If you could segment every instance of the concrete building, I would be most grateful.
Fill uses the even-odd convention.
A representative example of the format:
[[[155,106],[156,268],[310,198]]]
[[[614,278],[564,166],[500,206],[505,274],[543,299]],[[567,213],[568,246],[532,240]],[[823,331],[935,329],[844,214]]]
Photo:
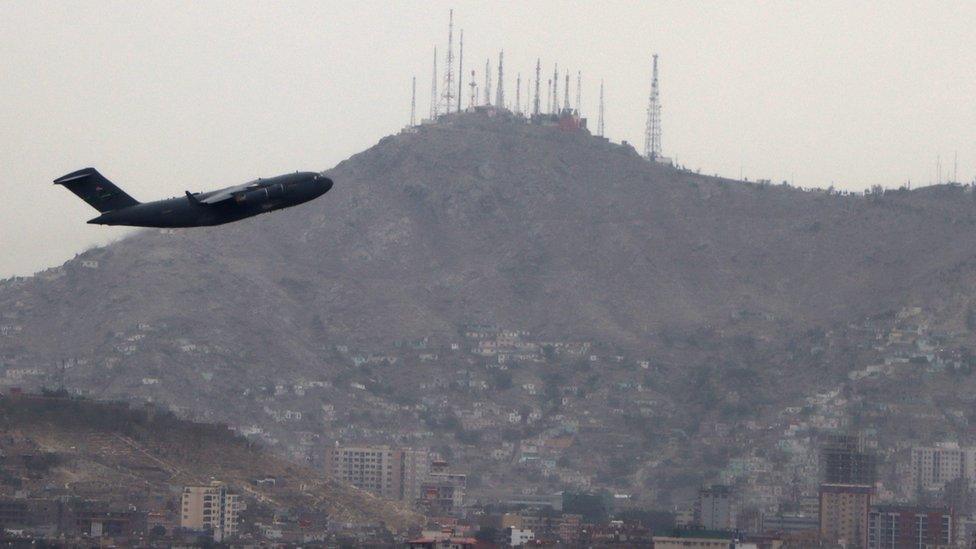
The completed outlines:
[[[843,545],[851,549],[866,549],[868,536],[868,517],[873,487],[862,485],[834,484],[822,484],[820,488],[820,535],[826,541]]]
[[[427,481],[430,473],[430,456],[428,450],[404,449],[395,449],[388,446],[336,446],[326,450],[325,467],[327,476],[343,481],[382,497],[407,502],[411,504],[421,498],[423,483]]]
[[[418,503],[418,507],[429,515],[434,514],[458,515],[462,511],[463,507],[466,488],[466,474],[447,471],[447,462],[437,461],[432,464],[430,472],[426,481],[421,484],[421,496]]]
[[[695,506],[695,523],[708,530],[731,530],[734,526],[735,519],[734,506],[731,488],[723,485],[714,485],[707,488],[700,488]]]
[[[949,508],[928,508],[909,506],[874,506],[869,513],[868,549],[924,549],[947,548],[953,545],[953,521]]]
[[[401,468],[402,474],[402,496],[401,500],[410,503],[416,502],[422,495],[422,484],[427,480],[430,473],[431,458],[429,450],[423,449],[411,449],[407,448],[402,450],[403,454],[403,464]]]
[[[237,533],[239,514],[245,507],[239,495],[229,493],[223,483],[215,481],[209,485],[201,486],[188,486],[184,488],[181,500],[181,513],[180,527],[191,530],[212,532],[214,540],[219,542],[232,537]]]
[[[928,491],[941,490],[947,482],[961,478],[966,478],[971,481],[976,479],[976,448],[961,448],[955,444],[944,444],[931,447],[916,447],[912,449],[911,458],[911,481],[913,490],[924,490]]]
[[[855,435],[835,434],[828,436],[821,446],[821,465],[823,482],[831,484],[873,485],[876,479],[877,460],[875,455],[867,451],[863,437]]]

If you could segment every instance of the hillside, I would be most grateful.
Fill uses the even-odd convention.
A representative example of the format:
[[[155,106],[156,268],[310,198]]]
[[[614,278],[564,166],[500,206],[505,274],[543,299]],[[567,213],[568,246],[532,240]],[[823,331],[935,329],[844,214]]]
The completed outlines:
[[[293,456],[313,458],[331,440],[372,440],[446,448],[462,466],[504,441],[515,461],[525,440],[553,428],[577,434],[563,468],[622,485],[642,480],[646,472],[587,457],[590,450],[617,445],[663,480],[701,464],[668,461],[699,442],[693,435],[712,421],[769,422],[785,407],[838,382],[873,356],[868,342],[848,338],[832,347],[824,342],[840,328],[911,306],[925,307],[932,327],[962,333],[958,346],[973,343],[966,324],[974,282],[976,202],[969,188],[945,186],[863,197],[717,179],[643,161],[632,149],[590,136],[468,113],[384,139],[328,171],[337,184],[329,194],[306,205],[208,230],[146,231],[34,276],[0,282],[0,375],[6,385],[64,386],[95,397],[155,401],[187,416],[237,425]],[[472,324],[531,334],[512,368],[463,327]],[[749,442],[744,439],[705,460],[715,470]],[[646,439],[633,438],[633,424],[649,428]]]
[[[318,513],[334,521],[382,523],[395,530],[418,524],[419,517],[361,491],[329,481],[318,472],[285,461],[237,436],[225,427],[180,421],[167,412],[156,412],[152,408],[131,409],[123,403],[100,403],[56,396],[23,395],[0,399],[0,456],[6,457],[0,495],[12,495],[17,489],[39,494],[64,486],[64,493],[108,500],[141,500],[149,494],[163,495],[170,506],[176,499],[172,491],[186,485],[208,484],[212,479],[220,480],[252,502],[252,506],[268,511]],[[26,464],[25,475],[18,477],[20,462]],[[255,482],[275,478],[275,484]]]

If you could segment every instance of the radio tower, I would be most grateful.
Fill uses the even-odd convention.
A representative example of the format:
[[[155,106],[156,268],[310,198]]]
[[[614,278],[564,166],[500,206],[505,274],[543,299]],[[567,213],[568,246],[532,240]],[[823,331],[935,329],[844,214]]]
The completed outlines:
[[[534,98],[532,114],[537,117],[540,113],[540,76],[541,64],[540,59],[537,58],[537,62],[535,80],[535,91]]]
[[[520,114],[522,113],[521,108],[521,78],[520,73],[517,73],[516,90],[515,113]]]
[[[469,108],[473,109],[476,105],[477,96],[476,89],[477,87],[475,75],[475,71],[473,69],[471,72],[471,80],[469,84],[470,89],[470,93]]]
[[[411,107],[410,122],[410,126],[416,126],[416,117],[415,119],[416,111],[416,77],[414,76],[412,80],[412,96]]]
[[[555,114],[558,110],[558,64],[554,64],[554,73],[552,81],[552,87],[551,91],[552,95],[550,113]]]
[[[436,68],[437,51],[435,45],[434,51],[433,68],[433,72],[431,86],[430,115],[430,121],[436,119],[438,112],[437,83],[437,66]]]
[[[499,54],[498,75],[498,79],[496,85],[496,108],[501,109],[505,108],[504,99],[504,90],[503,59],[503,49]]]
[[[457,108],[457,112],[461,111],[463,84],[463,30],[461,28],[459,40],[459,60],[458,83]]]
[[[569,101],[570,92],[569,87],[570,89],[570,75],[568,70],[565,76],[564,95],[564,109],[568,111],[571,107]]]
[[[547,85],[547,101],[546,112],[551,115],[552,111],[552,79],[550,78]]]
[[[599,109],[597,131],[597,135],[604,137],[604,84],[601,78],[600,90],[599,105]]]
[[[645,134],[645,139],[644,156],[649,160],[653,160],[661,155],[661,108],[659,98],[659,88],[657,54],[653,54],[652,82],[647,113],[647,120]]]
[[[486,106],[491,106],[491,79],[490,64],[490,60],[486,60],[485,77],[484,102]]]
[[[578,116],[581,111],[581,70],[577,76],[577,87],[575,101],[575,108]]]
[[[454,63],[453,52],[453,9],[450,9],[449,34],[445,73],[443,94],[442,98],[445,105],[445,113],[450,114],[454,101],[454,94],[453,61]]]

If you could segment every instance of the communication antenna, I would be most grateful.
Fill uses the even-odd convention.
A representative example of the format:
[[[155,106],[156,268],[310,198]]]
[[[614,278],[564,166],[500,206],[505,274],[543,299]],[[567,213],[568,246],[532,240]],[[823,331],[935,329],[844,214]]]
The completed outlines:
[[[502,49],[499,54],[498,73],[498,80],[496,86],[496,106],[499,110],[505,107],[504,100],[504,88],[503,59],[504,53]]]
[[[602,137],[604,134],[604,84],[601,78],[600,90],[599,107],[599,112],[597,130],[597,134]]]
[[[437,55],[437,50],[435,45],[434,49],[433,70],[431,85],[430,115],[431,120],[436,119],[438,112],[437,89],[437,69],[436,65]]]
[[[491,105],[491,79],[490,64],[490,60],[486,60],[485,73],[484,103],[487,107]]]
[[[463,86],[463,29],[461,29],[459,39],[459,59],[458,82],[457,107],[457,112],[461,111],[462,94]]]
[[[533,115],[537,117],[540,113],[540,76],[541,64],[540,59],[537,58],[537,62],[535,80],[535,90],[533,108]]]
[[[559,79],[558,72],[558,64],[554,64],[554,72],[552,82],[552,97],[551,104],[550,113],[555,114],[558,110],[558,83]]]
[[[652,81],[647,114],[647,121],[645,131],[645,138],[644,155],[648,160],[653,160],[661,155],[661,109],[659,95],[658,64],[658,55],[654,53],[653,58]]]
[[[416,79],[415,75],[412,79],[412,94],[411,107],[410,122],[410,126],[416,126],[416,117],[415,119],[416,111]]]
[[[550,114],[552,113],[552,78],[548,79],[547,92],[547,105],[546,112]]]
[[[515,114],[521,114],[521,78],[520,73],[517,73],[516,89]]]
[[[578,115],[581,111],[581,70],[577,76],[577,86],[575,102],[575,107]]]
[[[568,111],[571,107],[569,102],[570,90],[570,75],[568,70],[565,76],[564,95],[564,109]]]
[[[443,101],[445,105],[445,110],[446,114],[450,114],[454,101],[453,89],[454,91],[453,68],[453,9],[450,10],[448,48],[447,50],[443,96]]]

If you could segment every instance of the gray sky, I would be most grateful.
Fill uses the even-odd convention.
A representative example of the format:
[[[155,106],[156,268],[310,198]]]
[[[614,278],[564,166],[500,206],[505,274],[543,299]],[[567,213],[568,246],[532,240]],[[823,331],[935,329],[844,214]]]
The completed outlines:
[[[50,180],[91,164],[139,200],[152,200],[296,170],[326,169],[408,123],[411,76],[418,76],[418,113],[428,110],[432,49],[438,45],[442,69],[449,7],[455,8],[455,28],[465,31],[465,74],[474,68],[481,83],[485,59],[504,47],[507,95],[514,100],[515,73],[529,74],[539,56],[548,75],[553,65],[583,73],[583,110],[595,126],[599,78],[606,80],[606,127],[609,138],[642,144],[652,53],[660,53],[664,153],[703,173],[794,181],[797,185],[862,189],[871,185],[930,184],[936,178],[936,157],[941,153],[944,177],[951,174],[957,151],[959,180],[971,181],[976,173],[976,2],[715,2],[274,2],[0,2],[0,277],[30,273],[61,262],[89,246],[120,238],[126,230],[85,225],[95,211]]]

